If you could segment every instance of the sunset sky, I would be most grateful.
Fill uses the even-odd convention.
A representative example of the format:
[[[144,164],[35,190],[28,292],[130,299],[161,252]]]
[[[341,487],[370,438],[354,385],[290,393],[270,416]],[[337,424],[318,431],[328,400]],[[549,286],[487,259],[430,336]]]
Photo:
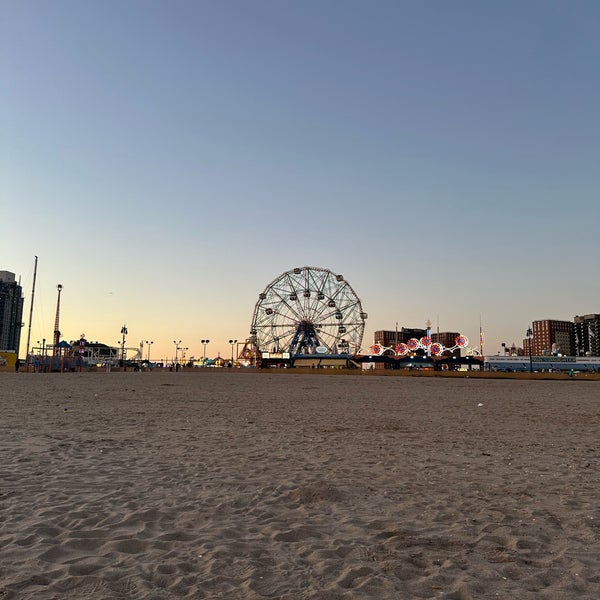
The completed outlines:
[[[60,328],[66,341],[80,336],[116,345],[123,323],[128,327],[127,347],[152,339],[152,358],[172,358],[176,339],[197,357],[202,355],[201,339],[211,339],[207,354],[229,356],[228,338],[246,339],[258,294],[284,271],[305,265],[323,267],[344,275],[360,297],[368,318],[364,346],[372,343],[374,330],[424,326],[428,318],[443,331],[460,331],[478,346],[480,320],[484,328],[486,353],[497,354],[502,342],[520,345],[533,319],[565,319],[600,311],[599,239],[600,139],[600,2],[514,1],[218,0],[101,0],[3,0],[0,11],[0,268],[20,275],[26,299],[21,354],[25,354],[34,260],[39,259],[31,340],[52,339],[57,284],[63,284]]]

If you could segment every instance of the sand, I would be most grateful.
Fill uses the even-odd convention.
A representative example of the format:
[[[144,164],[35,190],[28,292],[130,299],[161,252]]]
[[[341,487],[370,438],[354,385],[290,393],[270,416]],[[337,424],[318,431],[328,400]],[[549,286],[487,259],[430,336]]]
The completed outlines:
[[[160,599],[169,598],[288,599],[437,598],[460,599],[600,599],[600,382],[527,381],[293,374],[208,370],[192,373],[0,374],[0,599]]]

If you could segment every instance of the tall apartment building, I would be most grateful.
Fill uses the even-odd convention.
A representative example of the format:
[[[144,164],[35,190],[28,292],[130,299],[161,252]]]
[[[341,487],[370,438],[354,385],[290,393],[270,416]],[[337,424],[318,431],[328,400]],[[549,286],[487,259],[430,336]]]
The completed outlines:
[[[0,271],[0,350],[15,351],[18,357],[19,350],[22,322],[23,305],[24,301],[22,294],[22,289],[15,279],[15,274],[7,271]]]
[[[533,336],[532,343],[532,354],[537,356],[546,355],[557,353],[568,356],[575,356],[575,334],[574,323],[570,321],[550,320],[539,320],[532,323]],[[528,345],[527,340],[524,340],[524,346],[528,351]]]
[[[589,314],[587,315],[574,317],[575,352],[577,356],[600,356],[600,314]]]

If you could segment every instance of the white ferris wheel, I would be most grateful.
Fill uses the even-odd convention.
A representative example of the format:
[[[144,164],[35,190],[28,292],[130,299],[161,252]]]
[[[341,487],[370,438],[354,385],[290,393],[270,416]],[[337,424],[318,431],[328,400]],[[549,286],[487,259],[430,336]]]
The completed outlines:
[[[357,353],[361,347],[367,313],[363,311],[360,300],[350,285],[342,275],[337,275],[327,269],[314,267],[302,267],[285,272],[271,282],[260,295],[254,309],[250,334],[261,352],[287,352],[293,355],[321,353],[330,354]]]

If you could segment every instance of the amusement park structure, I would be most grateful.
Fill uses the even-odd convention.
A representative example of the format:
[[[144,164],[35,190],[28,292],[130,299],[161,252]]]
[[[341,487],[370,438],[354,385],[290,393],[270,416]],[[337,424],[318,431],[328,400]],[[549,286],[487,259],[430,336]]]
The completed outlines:
[[[433,341],[429,331],[426,336],[421,337],[420,339],[414,338],[409,339],[406,343],[399,343],[393,346],[386,347],[380,344],[373,344],[369,349],[369,354],[378,356],[385,355],[404,357],[415,354],[437,357],[447,354],[451,354],[456,350],[464,350],[467,355],[474,356],[479,354],[478,350],[468,347],[469,341],[467,337],[462,335],[455,336],[455,346],[446,347],[440,343]]]
[[[343,276],[324,268],[306,266],[286,271],[270,283],[259,296],[254,309],[249,337],[239,355],[240,360],[255,364],[262,358],[278,357],[285,358],[307,356],[317,356],[321,359],[334,356],[346,356],[354,354],[361,348],[367,314],[362,308],[361,302],[353,289]]]
[[[468,339],[462,335],[456,336],[453,347],[446,347],[432,336],[429,321],[426,335],[389,346],[376,343],[366,348],[362,347],[367,312],[363,311],[361,301],[351,286],[342,275],[335,274],[328,269],[316,267],[303,267],[286,271],[267,285],[255,304],[249,336],[238,356],[240,363],[250,365],[287,365],[336,366],[353,362],[357,367],[364,357],[377,357],[399,361],[413,357],[443,358],[456,351],[462,351],[468,356],[474,357],[478,355],[477,351],[468,347]]]

